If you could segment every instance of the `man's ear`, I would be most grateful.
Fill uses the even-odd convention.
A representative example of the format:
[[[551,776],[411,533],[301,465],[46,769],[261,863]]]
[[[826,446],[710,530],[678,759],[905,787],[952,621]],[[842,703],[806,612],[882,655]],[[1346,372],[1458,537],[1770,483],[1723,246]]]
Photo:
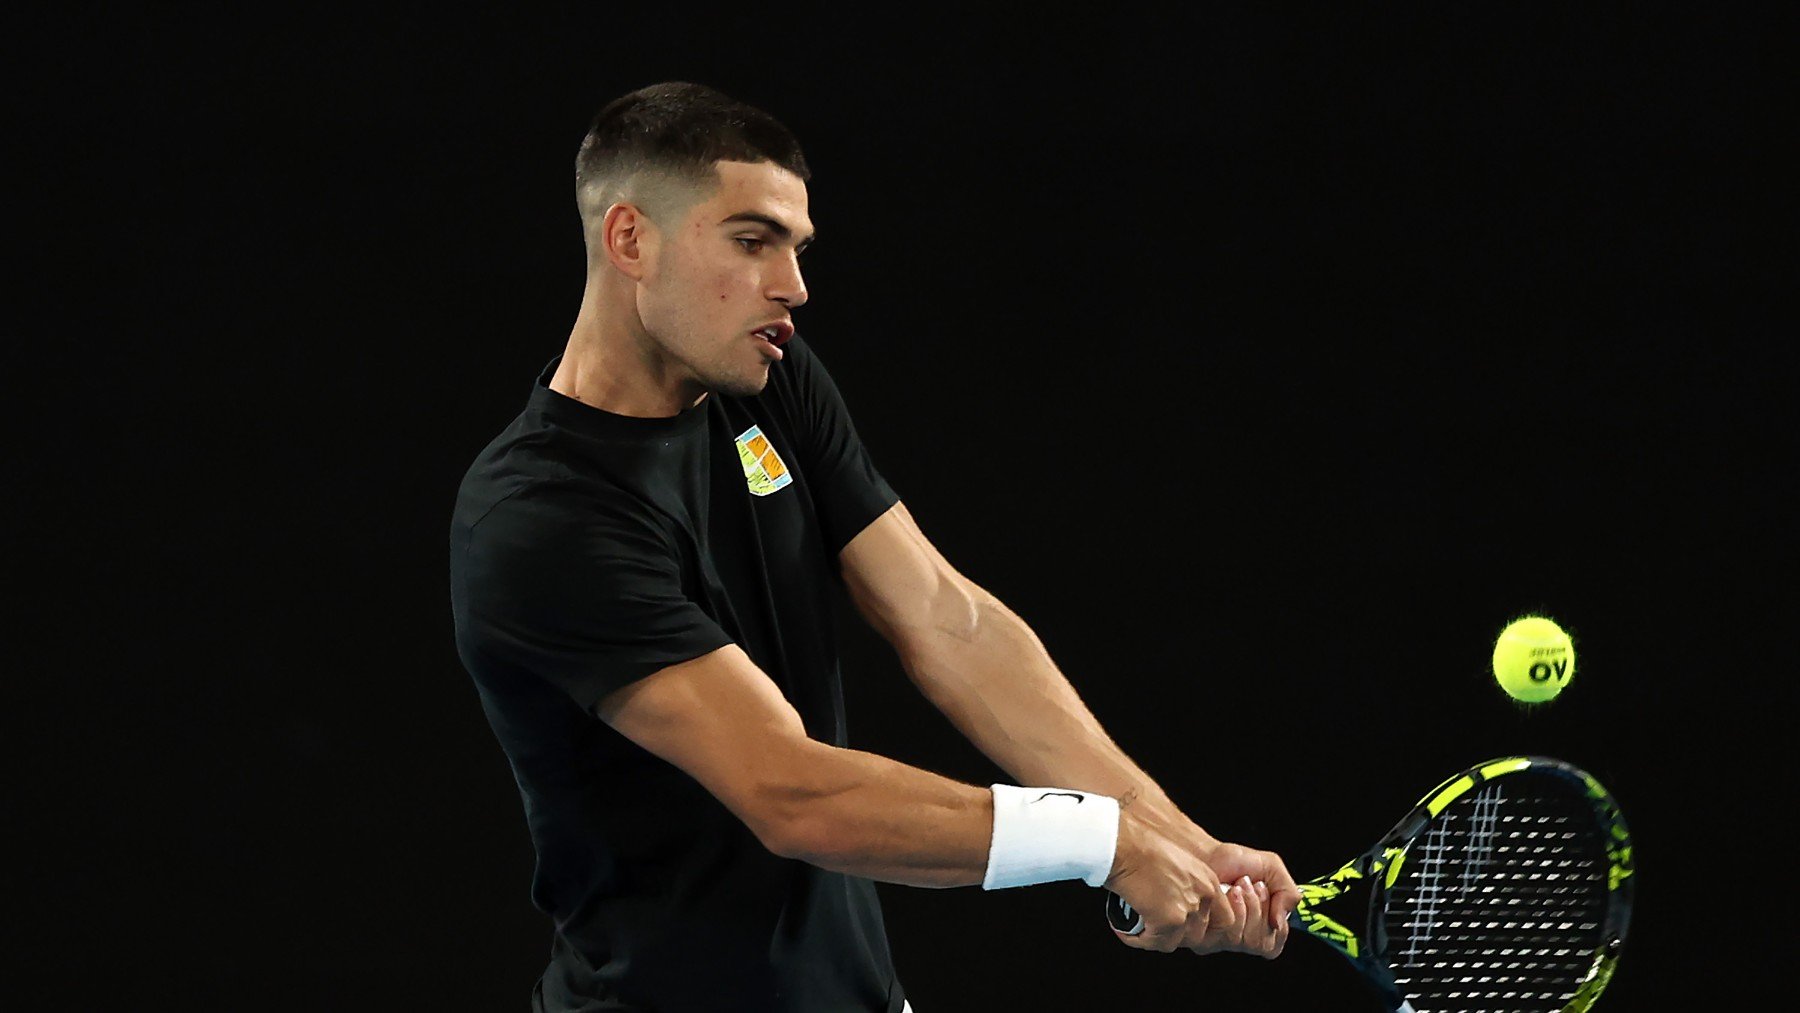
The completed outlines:
[[[610,205],[603,217],[596,236],[601,254],[612,268],[635,280],[640,280],[651,270],[659,245],[660,235],[653,221],[635,205],[623,202]]]

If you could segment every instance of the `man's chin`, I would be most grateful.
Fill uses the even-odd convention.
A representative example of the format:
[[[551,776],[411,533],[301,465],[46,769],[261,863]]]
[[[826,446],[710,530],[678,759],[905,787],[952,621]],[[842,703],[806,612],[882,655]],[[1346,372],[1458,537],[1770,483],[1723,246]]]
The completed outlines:
[[[739,397],[750,397],[758,395],[766,388],[769,379],[768,370],[765,366],[755,377],[737,376],[717,379],[708,385],[709,390],[722,396]]]

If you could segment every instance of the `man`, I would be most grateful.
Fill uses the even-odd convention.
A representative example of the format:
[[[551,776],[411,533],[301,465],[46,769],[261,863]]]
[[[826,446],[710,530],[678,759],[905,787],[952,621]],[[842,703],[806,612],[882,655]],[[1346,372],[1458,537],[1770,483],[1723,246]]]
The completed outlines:
[[[699,85],[666,82],[618,98],[597,114],[577,156],[577,194],[587,245],[587,288],[565,349],[543,369],[522,413],[476,458],[461,486],[452,524],[452,595],[458,648],[519,784],[537,857],[532,899],[555,923],[550,962],[534,991],[535,1010],[885,1011],[909,1009],[891,963],[873,882],[996,889],[1072,878],[1110,888],[1145,916],[1145,931],[1119,939],[1137,948],[1279,954],[1298,891],[1277,855],[1212,839],[1111,742],[1023,621],[938,554],[873,464],[824,365],[792,328],[807,297],[798,258],[812,239],[803,153],[786,129],[766,114]],[[830,596],[840,587],[894,648],[919,690],[1017,783],[976,787],[846,747]]]

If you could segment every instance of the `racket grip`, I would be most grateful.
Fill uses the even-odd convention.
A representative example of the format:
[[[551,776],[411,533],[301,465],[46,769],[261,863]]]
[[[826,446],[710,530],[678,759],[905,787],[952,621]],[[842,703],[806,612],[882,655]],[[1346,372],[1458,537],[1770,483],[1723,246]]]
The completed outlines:
[[[1140,935],[1144,928],[1143,916],[1115,893],[1108,890],[1106,904],[1106,916],[1111,927],[1122,934],[1130,936]],[[1229,893],[1229,887],[1224,884],[1220,884],[1221,893]]]
[[[1135,909],[1115,893],[1108,891],[1105,908],[1108,921],[1112,928],[1121,934],[1132,936],[1140,934],[1144,928],[1143,918]]]

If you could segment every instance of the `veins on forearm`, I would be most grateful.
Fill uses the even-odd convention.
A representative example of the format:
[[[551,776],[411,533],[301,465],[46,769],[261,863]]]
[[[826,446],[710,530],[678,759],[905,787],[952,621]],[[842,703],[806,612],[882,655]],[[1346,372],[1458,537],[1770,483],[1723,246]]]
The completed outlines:
[[[948,638],[960,645],[971,645],[978,641],[983,633],[993,631],[993,621],[1005,612],[998,601],[978,589],[972,589],[961,594],[940,596],[933,627],[935,633]]]

